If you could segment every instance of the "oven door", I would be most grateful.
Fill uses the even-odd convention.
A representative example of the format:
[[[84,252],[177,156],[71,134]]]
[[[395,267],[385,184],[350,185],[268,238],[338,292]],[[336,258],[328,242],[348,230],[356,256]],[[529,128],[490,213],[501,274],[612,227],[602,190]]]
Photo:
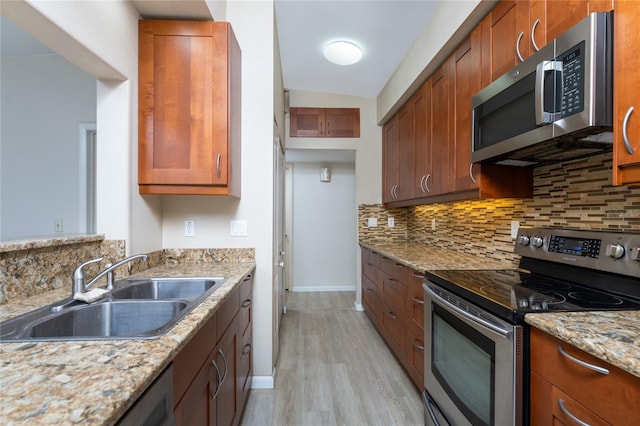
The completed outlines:
[[[506,322],[475,306],[434,284],[428,281],[423,286],[425,293],[425,341],[430,349],[425,352],[425,389],[448,423],[458,425],[521,425],[523,421],[523,327]]]

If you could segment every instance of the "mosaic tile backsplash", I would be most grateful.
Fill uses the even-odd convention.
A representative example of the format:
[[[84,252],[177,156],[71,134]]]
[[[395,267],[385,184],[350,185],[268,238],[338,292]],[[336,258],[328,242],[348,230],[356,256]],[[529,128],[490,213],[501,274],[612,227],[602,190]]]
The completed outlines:
[[[359,238],[374,238],[378,239],[407,238],[474,255],[516,264],[519,258],[512,253],[514,243],[510,236],[511,221],[519,221],[521,226],[556,227],[580,229],[640,231],[640,189],[627,186],[611,187],[611,154],[605,154],[578,161],[539,167],[534,170],[534,196],[530,199],[504,199],[443,203],[387,210],[381,205],[359,205]],[[379,226],[375,228],[367,228],[368,217],[377,217]],[[385,218],[390,215],[394,216],[397,229],[387,227]],[[432,230],[432,219],[435,219],[436,231]]]

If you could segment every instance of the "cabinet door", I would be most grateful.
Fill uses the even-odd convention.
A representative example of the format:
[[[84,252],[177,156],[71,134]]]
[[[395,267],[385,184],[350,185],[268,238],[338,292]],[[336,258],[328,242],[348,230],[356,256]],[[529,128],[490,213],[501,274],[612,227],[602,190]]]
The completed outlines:
[[[397,115],[383,127],[383,170],[382,199],[383,203],[387,203],[395,201],[397,197],[396,193],[397,191],[399,175],[399,155],[398,134]]]
[[[398,112],[398,187],[396,191],[397,200],[400,201],[411,199],[413,195],[414,167],[414,159],[415,155],[414,148],[414,112],[411,104],[409,102]]]
[[[176,426],[205,425],[216,425],[216,409],[214,401],[212,398],[213,392],[215,392],[215,382],[210,382],[212,366],[211,362],[212,355],[209,360],[204,363],[193,381],[188,388],[179,404],[174,408],[174,419]],[[214,384],[210,387],[210,383]]]
[[[472,33],[470,37],[464,41],[454,53],[454,67],[453,80],[451,85],[454,110],[454,132],[451,144],[452,150],[451,154],[455,161],[454,178],[454,191],[459,191],[476,188],[478,184],[471,174],[471,135],[472,129],[471,116],[473,95],[480,90],[480,75],[477,71],[477,65],[480,61],[480,32],[477,28]]]
[[[325,109],[326,131],[326,137],[347,137],[356,138],[360,137],[360,112],[359,108],[330,108]]]
[[[177,186],[199,186],[195,193],[208,193],[202,187],[226,187],[229,183],[231,143],[239,143],[239,89],[239,48],[228,23],[217,22],[163,21],[143,21],[139,25],[139,165],[138,176],[141,193],[191,193]],[[164,192],[153,185],[164,186]],[[209,193],[231,193],[217,190]]]
[[[290,108],[290,137],[319,137],[324,136],[324,131],[325,117],[324,110],[320,108]]]
[[[640,98],[638,94],[638,81],[640,77],[640,58],[637,53],[640,48],[640,34],[637,27],[638,19],[640,15],[640,2],[632,0],[616,0],[615,4],[614,47],[614,73],[616,77],[614,81],[614,128],[613,185],[634,184],[640,183]]]
[[[413,109],[414,123],[414,153],[415,159],[414,163],[413,184],[413,198],[423,197],[427,195],[426,188],[424,183],[431,169],[431,148],[430,139],[431,117],[430,113],[431,87],[431,80],[427,80],[414,95],[410,100]]]
[[[236,419],[236,415],[239,415],[236,397],[237,372],[236,367],[237,353],[237,327],[230,326],[218,343],[214,351],[213,355],[217,369],[214,375],[219,377],[219,387],[215,400],[217,410],[216,421],[216,426],[232,426]]]
[[[452,128],[451,118],[452,106],[450,102],[450,75],[451,61],[449,58],[439,70],[432,75],[431,120],[431,161],[432,167],[430,177],[425,180],[425,186],[429,195],[436,195],[444,193],[448,190],[450,169],[450,135]]]
[[[516,50],[516,42],[518,38],[519,32],[517,31],[516,20],[517,11],[516,6],[517,1],[509,0],[503,0],[497,4],[485,19],[489,20],[489,26],[490,36],[486,43],[489,43],[491,64],[491,81],[495,80],[502,75],[513,68],[518,62]]]

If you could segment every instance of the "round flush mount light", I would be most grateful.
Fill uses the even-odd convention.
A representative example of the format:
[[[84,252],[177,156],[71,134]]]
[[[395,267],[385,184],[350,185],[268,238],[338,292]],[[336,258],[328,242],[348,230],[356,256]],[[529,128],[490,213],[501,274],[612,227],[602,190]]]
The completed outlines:
[[[362,58],[362,51],[358,46],[352,43],[344,41],[336,41],[331,43],[330,43],[325,47],[323,52],[326,59],[338,65],[351,65],[356,63]]]

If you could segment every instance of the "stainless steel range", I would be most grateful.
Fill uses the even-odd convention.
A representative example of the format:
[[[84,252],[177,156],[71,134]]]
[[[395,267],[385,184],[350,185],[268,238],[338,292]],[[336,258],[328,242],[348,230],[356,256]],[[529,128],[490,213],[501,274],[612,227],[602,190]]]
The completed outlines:
[[[520,228],[514,252],[522,256],[518,269],[433,271],[426,273],[425,292],[425,341],[429,350],[425,350],[425,423],[438,425],[519,425],[528,423],[528,328],[524,322],[524,314],[538,312],[613,310],[640,310],[640,233],[626,233],[536,228]]]

